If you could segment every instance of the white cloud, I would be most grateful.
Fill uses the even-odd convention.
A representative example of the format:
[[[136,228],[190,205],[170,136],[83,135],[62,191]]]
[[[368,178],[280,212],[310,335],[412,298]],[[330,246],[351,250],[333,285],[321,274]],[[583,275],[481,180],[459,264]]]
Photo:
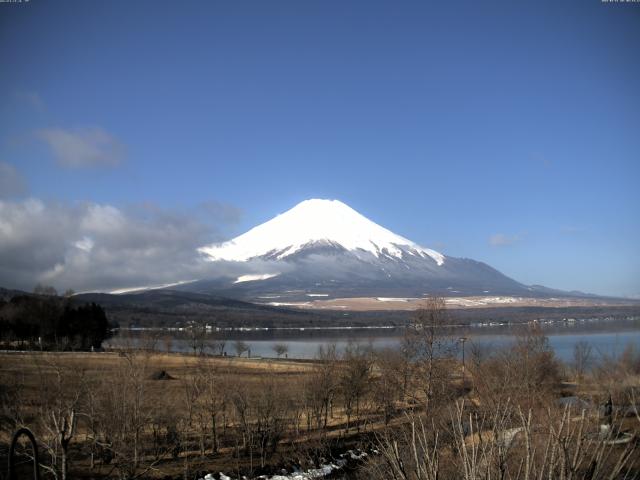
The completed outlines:
[[[266,262],[249,265],[215,264],[205,260],[197,251],[197,247],[221,240],[216,227],[199,219],[199,215],[165,210],[153,205],[138,206],[134,208],[121,209],[111,205],[90,203],[77,205],[44,202],[38,199],[27,199],[22,201],[0,201],[0,287],[15,288],[30,290],[38,283],[51,284],[60,291],[71,288],[77,291],[108,290],[146,285],[170,284],[179,281],[227,276],[233,278],[246,274],[273,271],[273,267]]]
[[[213,221],[228,224],[234,224],[238,223],[243,213],[241,209],[233,205],[216,201],[209,201],[200,204],[200,207],[206,216]]]
[[[85,214],[82,219],[80,227],[87,232],[95,234],[106,234],[118,232],[126,226],[126,221],[122,213],[115,207],[108,205],[104,205],[92,204],[87,207]]]
[[[100,127],[70,130],[58,128],[48,128],[37,131],[38,137],[46,143],[61,166],[72,168],[77,168],[97,166],[117,166],[124,160],[125,148],[116,138]]]
[[[4,162],[0,162],[0,198],[8,198],[23,195],[27,190],[26,182],[17,170],[10,164]]]
[[[94,244],[93,240],[89,237],[86,236],[81,239],[75,242],[74,245],[75,247],[88,253],[93,249],[94,245]]]
[[[512,245],[519,241],[520,237],[516,235],[509,236],[501,233],[491,235],[489,239],[489,244],[494,247],[499,247]]]

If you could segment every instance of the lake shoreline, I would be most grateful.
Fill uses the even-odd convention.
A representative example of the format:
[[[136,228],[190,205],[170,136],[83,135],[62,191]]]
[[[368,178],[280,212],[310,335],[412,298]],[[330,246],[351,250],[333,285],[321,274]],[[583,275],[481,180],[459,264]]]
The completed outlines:
[[[277,356],[274,350],[276,344],[286,344],[288,358],[311,359],[315,357],[319,348],[335,345],[338,351],[343,351],[350,345],[359,345],[376,350],[401,348],[407,327],[329,328],[315,328],[281,329],[255,328],[221,329],[204,331],[200,339],[196,339],[191,329],[119,329],[115,336],[105,342],[106,348],[138,348],[177,352],[193,352],[198,350],[209,354],[235,356],[235,344],[240,342],[247,345],[242,354],[254,357],[273,358]],[[570,361],[575,344],[579,342],[591,343],[598,356],[618,356],[630,344],[640,348],[640,319],[633,318],[626,320],[581,320],[558,322],[532,322],[517,324],[507,324],[499,323],[484,325],[455,326],[447,334],[453,344],[459,348],[459,338],[466,338],[467,348],[477,347],[491,350],[506,347],[513,343],[518,336],[532,327],[539,328],[548,337],[550,345],[562,361]]]

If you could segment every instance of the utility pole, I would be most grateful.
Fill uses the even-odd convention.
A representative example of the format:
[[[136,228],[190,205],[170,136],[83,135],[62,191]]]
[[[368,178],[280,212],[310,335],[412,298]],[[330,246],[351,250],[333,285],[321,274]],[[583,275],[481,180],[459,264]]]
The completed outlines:
[[[465,381],[465,342],[467,341],[467,337],[460,337],[459,340],[462,344],[462,381],[464,387]]]

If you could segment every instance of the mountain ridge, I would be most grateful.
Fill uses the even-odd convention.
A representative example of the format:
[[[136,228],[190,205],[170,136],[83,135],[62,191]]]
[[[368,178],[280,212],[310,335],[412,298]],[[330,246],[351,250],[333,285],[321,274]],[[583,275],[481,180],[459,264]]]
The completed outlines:
[[[214,264],[225,262],[249,268],[255,263],[260,267],[241,276],[199,280],[173,288],[204,293],[216,292],[222,295],[252,301],[265,297],[293,300],[316,294],[331,298],[395,296],[420,298],[429,295],[458,296],[489,295],[507,295],[537,297],[564,295],[590,297],[594,295],[578,292],[568,292],[535,285],[528,286],[510,278],[488,264],[467,258],[451,257],[422,246],[375,223],[339,200],[310,199],[226,242],[204,246],[198,249],[204,258]]]
[[[225,328],[247,328],[252,329],[279,328],[331,328],[343,326],[381,326],[406,325],[413,317],[416,304],[397,309],[386,302],[379,302],[376,308],[340,310],[289,307],[257,304],[211,294],[204,294],[164,289],[125,294],[91,293],[75,294],[70,300],[75,304],[95,302],[104,308],[110,320],[122,328],[133,327],[160,327],[183,328],[195,322]],[[542,318],[546,319],[627,317],[640,315],[640,301],[622,301],[565,306],[497,304],[482,307],[450,305],[448,311],[454,321],[462,323],[496,321],[519,323]],[[38,296],[34,293],[0,288],[0,305],[15,296]]]

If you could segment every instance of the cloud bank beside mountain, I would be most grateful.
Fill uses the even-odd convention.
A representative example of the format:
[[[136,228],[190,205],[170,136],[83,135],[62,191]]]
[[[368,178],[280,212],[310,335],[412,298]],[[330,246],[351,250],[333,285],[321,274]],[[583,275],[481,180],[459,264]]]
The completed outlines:
[[[234,276],[268,270],[269,266],[259,262],[248,265],[236,265],[232,263],[211,264],[203,259],[196,249],[209,242],[222,240],[220,232],[227,222],[233,222],[239,213],[234,207],[217,203],[205,204],[189,213],[170,211],[151,205],[122,209],[106,204],[86,203],[73,205],[62,203],[46,203],[39,199],[30,198],[22,201],[0,201],[0,286],[30,290],[38,283],[53,285],[59,290],[70,288],[77,291],[102,290],[158,285],[207,277]],[[217,205],[220,211],[214,226],[201,217],[212,218],[209,211]]]

